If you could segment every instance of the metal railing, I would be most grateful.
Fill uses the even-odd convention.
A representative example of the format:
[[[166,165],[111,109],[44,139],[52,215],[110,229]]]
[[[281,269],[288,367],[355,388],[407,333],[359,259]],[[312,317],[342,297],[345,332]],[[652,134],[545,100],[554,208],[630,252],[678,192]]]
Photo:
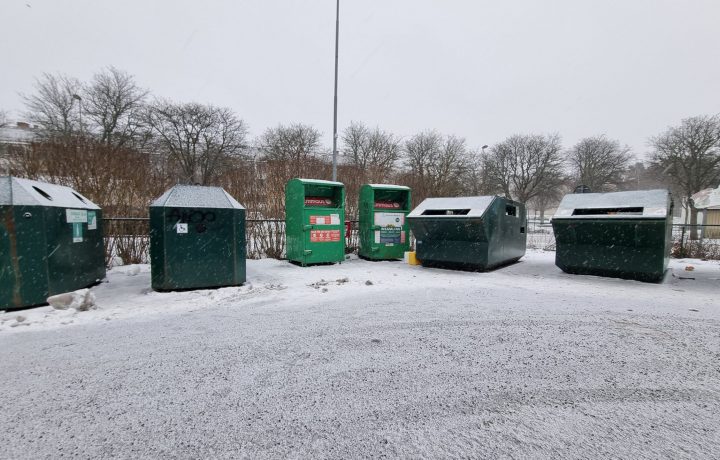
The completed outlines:
[[[720,225],[708,225],[698,224],[694,225],[686,224],[675,224],[673,227],[673,239],[672,256],[680,258],[688,257],[690,258],[711,259],[716,260],[720,259]]]
[[[121,263],[149,263],[149,218],[139,217],[107,217],[102,220],[105,237],[106,263],[114,265]],[[252,259],[267,258],[285,258],[285,219],[246,219],[247,257]],[[348,220],[346,224],[346,252],[355,252],[359,246],[359,228],[357,220]]]
[[[114,258],[119,258],[124,263],[149,263],[149,218],[108,217],[103,219],[106,247],[106,260],[110,265]],[[720,225],[697,225],[675,224],[672,229],[673,244],[671,256],[681,258],[686,257],[691,258],[720,259]],[[252,259],[267,258],[285,258],[285,219],[246,219],[247,257]],[[547,221],[529,220],[527,224],[527,246],[530,248],[555,251],[555,240],[551,223]],[[359,246],[359,227],[357,219],[347,220],[345,245],[347,252],[356,252]],[[411,237],[411,247],[414,247],[414,239]],[[120,263],[117,259],[114,264]]]

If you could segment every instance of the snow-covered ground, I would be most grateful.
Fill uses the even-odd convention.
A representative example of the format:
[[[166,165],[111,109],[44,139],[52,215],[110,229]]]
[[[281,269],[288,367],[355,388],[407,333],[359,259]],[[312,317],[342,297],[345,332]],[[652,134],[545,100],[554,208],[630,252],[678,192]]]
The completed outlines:
[[[92,288],[99,308],[82,312],[44,307],[0,314],[0,364],[3,386],[0,396],[0,458],[57,457],[61,454],[85,457],[297,457],[531,457],[718,458],[720,452],[720,262],[675,259],[663,284],[564,274],[554,266],[552,252],[531,251],[517,264],[484,274],[423,268],[396,262],[370,262],[354,259],[340,265],[303,268],[272,259],[248,261],[248,283],[242,287],[167,293],[151,292],[148,266],[120,267],[109,271],[108,282]]]

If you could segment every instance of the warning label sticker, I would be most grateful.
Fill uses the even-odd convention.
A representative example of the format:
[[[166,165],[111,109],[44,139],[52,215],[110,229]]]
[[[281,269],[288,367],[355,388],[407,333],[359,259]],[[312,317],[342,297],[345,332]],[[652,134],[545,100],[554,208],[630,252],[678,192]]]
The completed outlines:
[[[337,242],[341,240],[341,234],[340,230],[310,230],[310,242]]]
[[[310,215],[310,225],[340,225],[340,221],[339,214],[332,214],[325,216],[320,216]]]

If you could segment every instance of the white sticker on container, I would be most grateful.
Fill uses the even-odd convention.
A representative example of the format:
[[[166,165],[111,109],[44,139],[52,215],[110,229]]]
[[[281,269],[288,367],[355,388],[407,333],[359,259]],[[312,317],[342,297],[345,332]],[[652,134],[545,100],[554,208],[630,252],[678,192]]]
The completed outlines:
[[[67,223],[87,223],[88,221],[87,210],[70,209],[66,209],[66,217]]]
[[[187,234],[188,232],[188,224],[186,223],[177,223],[176,225],[178,234]]]
[[[87,211],[87,216],[88,230],[96,230],[97,228],[97,216],[95,211]]]
[[[340,219],[339,214],[330,214],[330,225],[340,225]]]
[[[402,213],[398,213],[376,212],[374,216],[375,225],[383,227],[389,227],[398,228],[403,226],[404,224],[405,215]]]

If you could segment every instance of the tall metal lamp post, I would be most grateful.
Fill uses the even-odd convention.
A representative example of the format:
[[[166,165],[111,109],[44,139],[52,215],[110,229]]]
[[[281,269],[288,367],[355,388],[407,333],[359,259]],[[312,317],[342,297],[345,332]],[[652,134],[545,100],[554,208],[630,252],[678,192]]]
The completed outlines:
[[[336,24],[335,57],[334,89],[334,101],[333,124],[333,157],[332,180],[337,182],[337,103],[338,79],[338,52],[339,30],[339,0],[336,0]]]
[[[83,133],[82,112],[82,97],[77,94],[73,94],[72,96],[73,100],[77,100],[79,109],[78,108],[79,115],[80,132],[81,136]]]

